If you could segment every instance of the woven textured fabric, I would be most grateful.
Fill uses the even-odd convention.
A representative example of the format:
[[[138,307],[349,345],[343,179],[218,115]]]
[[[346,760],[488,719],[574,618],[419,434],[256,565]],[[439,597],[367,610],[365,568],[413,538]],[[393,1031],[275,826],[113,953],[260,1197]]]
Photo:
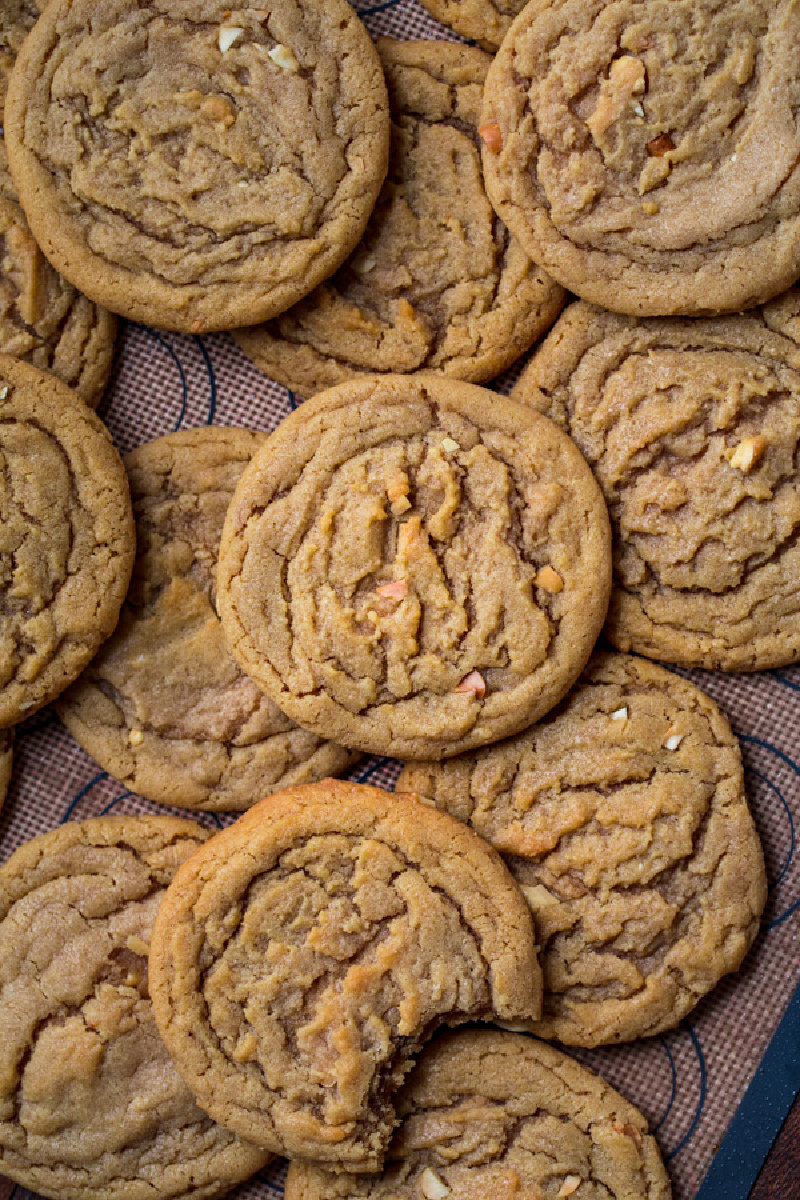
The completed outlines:
[[[800,919],[800,861],[795,853],[794,830],[800,823],[800,675],[799,667],[744,677],[697,671],[685,673],[720,703],[743,742],[748,793],[765,849],[771,891],[761,933],[738,976],[726,978],[677,1030],[645,1042],[576,1054],[598,1071],[643,1111],[658,1137],[672,1180],[676,1200],[691,1200],[798,982],[800,963],[796,942]],[[122,453],[171,430],[207,424],[235,425],[270,431],[298,402],[294,396],[256,371],[226,333],[190,338],[123,323],[111,383],[99,411]],[[0,819],[0,859],[5,860],[20,844],[70,818],[80,819],[106,812],[172,811],[128,793],[81,751],[48,708],[18,730],[12,786]],[[358,8],[371,34],[409,38],[456,37],[432,19],[415,0],[387,0]],[[277,1161],[251,1182],[232,1193],[236,1200],[263,1200],[281,1196],[286,1164]],[[387,759],[362,760],[350,777],[391,789],[399,768]],[[0,1200],[23,1200],[31,1194],[0,1179]],[[519,367],[492,385],[506,393],[518,374]],[[234,819],[201,814],[197,818],[211,828]]]

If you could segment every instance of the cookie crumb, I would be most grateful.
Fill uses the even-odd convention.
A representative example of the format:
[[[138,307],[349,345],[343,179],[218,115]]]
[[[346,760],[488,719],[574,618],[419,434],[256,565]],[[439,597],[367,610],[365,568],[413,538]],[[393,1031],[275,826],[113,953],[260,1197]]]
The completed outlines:
[[[730,455],[729,459],[731,466],[745,473],[749,472],[761,459],[768,444],[767,439],[760,435],[744,438]]]
[[[490,123],[478,127],[478,134],[490,152],[494,154],[499,154],[502,148],[502,136],[500,128],[497,123]]]
[[[546,591],[554,593],[558,593],[562,591],[564,586],[563,578],[549,565],[545,565],[537,573],[534,581],[536,585]]]
[[[242,27],[232,26],[221,26],[219,32],[219,37],[218,39],[220,52],[224,53],[242,36],[245,31]]]
[[[279,67],[292,73],[298,73],[299,69],[299,62],[290,47],[279,43],[267,52],[267,56]]]
[[[458,693],[473,693],[477,698],[481,698],[485,695],[486,689],[485,681],[479,671],[473,670],[460,682],[454,690]]]
[[[442,1200],[451,1194],[451,1190],[438,1175],[427,1167],[423,1171],[420,1180],[421,1191],[427,1200]]]
[[[576,1175],[566,1176],[558,1193],[557,1197],[562,1199],[571,1195],[577,1190],[581,1183],[581,1177]]]

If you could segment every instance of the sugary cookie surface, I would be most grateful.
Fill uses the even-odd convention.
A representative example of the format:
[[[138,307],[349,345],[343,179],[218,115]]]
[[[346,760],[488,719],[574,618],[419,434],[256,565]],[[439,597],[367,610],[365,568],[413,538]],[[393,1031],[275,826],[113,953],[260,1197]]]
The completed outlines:
[[[587,1200],[669,1200],[671,1191],[659,1151],[640,1112],[591,1071],[544,1043],[517,1034],[483,1031],[448,1034],[427,1047],[397,1102],[401,1123],[392,1142],[384,1175],[376,1179],[362,1176],[346,1180],[311,1164],[293,1163],[287,1179],[285,1200],[469,1200],[544,1197],[560,1200],[573,1196]]]
[[[695,686],[644,660],[616,654],[595,654],[569,698],[539,724],[512,739],[442,764],[408,764],[397,785],[416,792],[469,824],[502,853],[532,908],[541,949],[545,988],[542,1020],[533,1027],[541,1036],[587,1047],[656,1034],[677,1024],[722,975],[737,968],[755,936],[767,893],[761,845],[745,799],[740,752],[727,721],[716,705]]]
[[[102,766],[136,792],[166,803],[208,810],[241,810],[282,786],[310,782],[344,770],[356,756],[297,727],[240,670],[229,653],[215,609],[218,546],[225,514],[239,476],[266,436],[241,429],[203,428],[173,433],[141,447],[126,457],[137,529],[137,555],[132,581],[119,625],[107,644],[61,701],[58,712],[71,732]]]
[[[216,1197],[261,1167],[269,1157],[217,1126],[198,1108],[175,1070],[157,1032],[148,993],[147,950],[155,912],[177,868],[209,836],[199,825],[166,817],[106,817],[63,826],[26,844],[0,870],[0,1065],[0,1171],[22,1185],[57,1200],[162,1200],[187,1194]]]
[[[377,53],[352,8],[342,0],[276,0],[266,8],[253,2],[231,7],[222,0],[152,0],[144,5],[129,0],[52,0],[26,44],[5,116],[10,165],[34,236],[60,272],[94,300],[137,320],[192,332],[240,325],[280,313],[333,271],[358,241],[385,173],[389,130],[386,93]]]
[[[424,7],[436,18],[467,38],[473,39],[490,51],[496,50],[507,33],[513,19],[525,5],[525,0],[420,0]]]
[[[161,908],[153,935],[150,968],[155,1013],[160,1031],[184,1078],[209,1114],[250,1141],[293,1156],[316,1159],[342,1171],[378,1170],[394,1121],[392,1098],[422,1044],[439,1023],[493,1015],[516,1021],[540,1007],[540,982],[529,910],[498,856],[469,829],[409,796],[393,796],[377,789],[331,780],[269,796],[214,839],[179,873]]]
[[[242,476],[226,520],[220,556],[218,603],[228,642],[242,666],[291,717],[322,735],[369,751],[419,757],[449,755],[515,731],[551,708],[569,687],[589,655],[604,617],[609,577],[608,521],[601,496],[575,446],[553,424],[491,392],[432,376],[418,379],[368,377],[333,389],[307,402],[276,430]]]
[[[734,311],[760,303],[792,284],[800,268],[800,178],[796,167],[800,141],[793,115],[800,97],[800,74],[795,53],[800,17],[792,0],[611,0],[534,0],[516,20],[489,73],[481,122],[496,133],[483,149],[487,188],[497,211],[534,260],[583,298],[621,312],[644,315]]]

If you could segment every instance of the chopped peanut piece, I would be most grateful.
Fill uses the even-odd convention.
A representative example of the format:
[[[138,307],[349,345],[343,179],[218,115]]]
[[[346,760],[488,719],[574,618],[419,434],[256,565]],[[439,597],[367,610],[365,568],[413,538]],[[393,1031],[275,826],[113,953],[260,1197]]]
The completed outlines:
[[[449,437],[445,437],[442,441],[441,445],[443,450],[446,452],[453,452],[461,449],[460,443]]]
[[[570,1196],[576,1191],[582,1182],[580,1176],[573,1175],[566,1176],[556,1197],[563,1198]]]
[[[675,148],[675,144],[669,135],[663,132],[647,143],[648,154],[653,157],[662,157]]]
[[[220,52],[225,53],[245,32],[242,27],[232,26],[221,26],[219,32],[219,39],[218,37]]]
[[[224,97],[219,95],[208,95],[200,106],[200,112],[213,121],[227,127],[235,123],[236,115],[231,103]]]
[[[486,685],[484,679],[478,671],[473,670],[460,682],[454,690],[458,693],[473,693],[478,698],[483,698],[486,691]]]
[[[670,736],[666,739],[665,748],[668,750],[673,751],[677,749],[683,740],[683,735],[675,734]]]
[[[299,62],[290,47],[282,44],[278,44],[267,52],[268,57],[279,67],[292,73],[297,73],[299,70]]]
[[[732,467],[747,473],[760,461],[768,444],[767,439],[760,435],[746,437],[740,442],[731,455],[729,460]]]
[[[617,721],[627,720],[628,716],[628,707],[622,707],[612,712],[611,717],[612,720]]]
[[[490,123],[478,127],[478,134],[485,144],[488,150],[494,154],[499,154],[502,148],[502,136],[500,128],[497,123]]]
[[[642,210],[648,215],[652,216],[657,214],[660,210],[659,206],[656,202],[650,201],[644,201],[642,204]]]
[[[614,1121],[613,1126],[616,1132],[621,1133],[631,1138],[637,1145],[641,1145],[642,1141],[641,1133],[630,1123],[622,1125]]]
[[[398,500],[408,495],[409,485],[407,477],[403,474],[391,478],[386,488],[388,500],[393,504]]]
[[[130,731],[129,738],[130,745],[136,746],[141,745],[144,740],[144,735],[142,729],[135,728]]]
[[[644,64],[637,58],[630,56],[624,56],[612,62],[607,79],[602,80],[597,105],[586,123],[595,142],[599,141],[611,125],[617,121],[634,95],[645,90],[645,73]]]
[[[562,591],[564,586],[563,578],[550,566],[546,565],[538,571],[534,581],[537,586],[548,592],[558,593]]]
[[[408,590],[408,584],[406,579],[400,578],[377,588],[376,593],[385,598],[400,600],[404,598]]]
[[[126,940],[126,947],[136,954],[145,957],[149,956],[149,946],[147,942],[138,935],[132,934]]]
[[[399,557],[403,557],[413,550],[414,544],[420,537],[421,533],[421,517],[415,516],[400,525],[398,532],[397,549],[397,553]]]
[[[451,1194],[451,1190],[438,1175],[429,1168],[426,1167],[423,1171],[420,1180],[420,1186],[423,1194],[427,1200],[443,1200]]]

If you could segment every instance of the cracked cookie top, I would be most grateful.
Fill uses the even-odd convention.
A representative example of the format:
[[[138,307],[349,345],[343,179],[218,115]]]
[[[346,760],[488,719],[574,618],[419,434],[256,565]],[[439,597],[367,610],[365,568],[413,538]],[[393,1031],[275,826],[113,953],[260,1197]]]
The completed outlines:
[[[714,702],[692,684],[640,658],[604,653],[594,655],[571,696],[543,721],[512,739],[444,763],[409,763],[401,774],[397,787],[413,791],[466,822],[501,852],[533,911],[544,976],[543,1014],[533,1031],[569,1044],[589,1046],[653,1035],[676,1025],[724,974],[737,969],[756,934],[766,898],[765,870],[760,842],[745,799],[740,751],[727,721]]]
[[[0,125],[2,125],[4,107],[9,77],[17,55],[25,38],[32,28],[39,15],[39,9],[33,0],[4,0],[0,10]]]
[[[31,235],[8,169],[4,140],[0,137],[0,352],[21,358],[44,370],[48,370],[73,388],[90,407],[96,408],[102,396],[111,368],[117,319],[81,294],[52,268]]]
[[[670,1200],[671,1190],[659,1150],[642,1114],[596,1074],[553,1047],[520,1034],[478,1030],[446,1034],[426,1048],[398,1098],[400,1124],[388,1151],[386,1168],[382,1177],[343,1178],[312,1164],[292,1163],[286,1182],[286,1200],[460,1200],[570,1197],[585,1200]]]
[[[487,191],[500,216],[535,261],[578,296],[610,309],[641,316],[736,311],[761,303],[790,286],[800,271],[800,139],[794,115],[800,102],[800,73],[794,48],[800,35],[800,12],[791,0],[535,0],[516,19],[488,75],[481,121],[486,137],[484,163]]]
[[[274,316],[301,298],[340,264],[360,238],[386,171],[389,131],[386,91],[378,55],[353,9],[343,0],[275,0],[267,7],[252,0],[230,6],[227,0],[110,0],[99,7],[94,0],[52,0],[29,38],[10,86],[5,122],[10,164],[34,236],[55,268],[96,302],[133,319],[168,328],[194,332],[229,328]]]
[[[465,37],[473,39],[487,50],[496,51],[507,33],[515,16],[522,10],[528,0],[419,0],[434,17]]]
[[[800,352],[796,343],[780,333],[779,311],[688,322],[627,319],[578,303],[567,310],[524,373],[512,394],[565,426],[591,466],[608,503],[614,534],[614,584],[605,633],[617,647],[671,662],[737,671],[759,670],[795,661],[800,653],[800,602],[796,582],[800,568],[800,483],[796,466],[800,441]]]
[[[604,618],[609,588],[609,531],[604,503],[589,470],[569,437],[530,409],[472,385],[433,377],[369,377],[333,388],[301,406],[272,434],[242,476],[226,519],[220,554],[218,605],[228,641],[241,666],[300,725],[362,750],[419,758],[447,756],[515,732],[546,712],[568,690],[590,654]]]
[[[181,869],[165,898],[154,928],[150,964],[154,1009],[159,1029],[179,1069],[201,1104],[213,1117],[252,1142],[282,1153],[324,1161],[346,1171],[378,1170],[395,1120],[392,1098],[423,1042],[438,1024],[477,1018],[529,1019],[540,1011],[540,982],[530,912],[499,856],[471,830],[409,796],[395,796],[375,788],[331,780],[269,796],[209,842]]]
[[[235,340],[262,370],[305,397],[369,371],[433,372],[477,382],[499,374],[551,325],[563,305],[564,291],[533,263],[495,215],[485,194],[476,132],[484,80],[491,58],[479,50],[446,42],[402,42],[384,37],[377,42],[388,85],[392,122],[389,174],[364,236],[355,254],[324,284],[288,312],[267,325],[240,331]]]
[[[59,715],[82,746],[107,770],[133,791],[165,803],[205,810],[242,810],[277,788],[314,781],[348,768],[356,755],[296,726],[240,670],[228,651],[215,607],[217,552],[225,514],[240,474],[266,435],[239,429],[208,427],[172,433],[136,449],[126,457],[137,531],[137,555],[130,588],[115,632],[59,704]]]
[[[13,725],[55,698],[75,679],[116,624],[129,581],[135,550],[135,535],[128,484],[122,463],[102,422],[73,391],[51,375],[8,356],[0,355],[0,648],[0,728]]]
[[[215,1197],[260,1168],[269,1157],[213,1123],[195,1104],[158,1036],[148,992],[148,945],[155,912],[177,868],[209,835],[199,825],[169,817],[109,816],[63,826],[22,846],[0,871],[0,1172],[35,1192],[59,1200],[163,1200],[181,1196]]]

